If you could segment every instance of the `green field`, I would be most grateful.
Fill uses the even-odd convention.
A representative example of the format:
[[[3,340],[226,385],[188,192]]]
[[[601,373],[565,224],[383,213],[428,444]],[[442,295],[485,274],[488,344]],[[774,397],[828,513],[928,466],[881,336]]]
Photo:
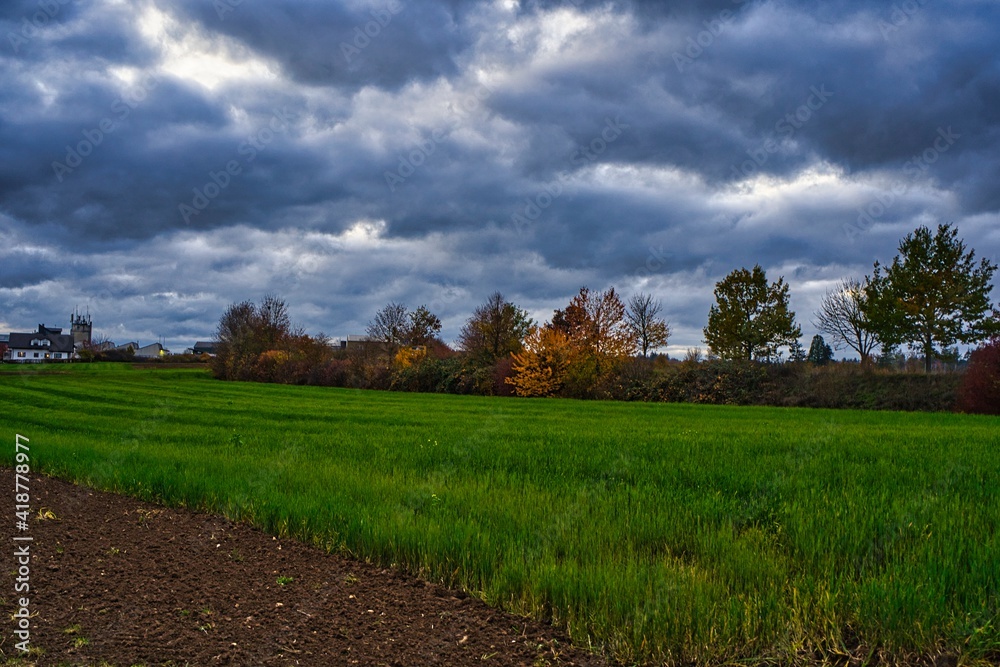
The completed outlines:
[[[33,467],[54,475],[160,502],[217,511],[277,533],[463,587],[496,606],[564,624],[577,644],[599,646],[624,663],[755,663],[834,659],[846,652],[898,662],[944,653],[967,663],[1000,661],[1000,419],[970,416],[459,397],[220,382],[198,369],[148,370],[97,364],[0,371],[0,419],[12,466],[15,431],[30,438]]]

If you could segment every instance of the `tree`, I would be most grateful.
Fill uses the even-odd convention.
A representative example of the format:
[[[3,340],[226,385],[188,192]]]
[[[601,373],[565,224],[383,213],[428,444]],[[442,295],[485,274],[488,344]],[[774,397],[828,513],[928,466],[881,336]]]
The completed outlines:
[[[817,334],[813,337],[807,358],[808,362],[818,365],[824,365],[830,362],[833,358],[833,349],[827,344],[822,336]]]
[[[637,341],[625,320],[625,307],[613,287],[603,292],[593,292],[583,286],[580,291],[571,301],[564,313],[565,328],[570,338],[583,352],[591,354],[601,361],[613,361],[631,357],[637,351]]]
[[[711,307],[707,326],[704,330],[705,339],[713,353],[724,359],[772,359],[780,347],[792,345],[801,335],[801,331],[794,321],[794,313],[788,309],[789,289],[782,277],[772,284],[768,284],[764,270],[758,264],[751,270],[743,268],[734,271],[717,284],[715,290],[716,304]]]
[[[378,311],[373,319],[366,328],[366,333],[370,340],[386,343],[393,346],[404,345],[409,327],[409,319],[405,305],[391,302]]]
[[[523,349],[523,342],[530,331],[533,323],[527,312],[506,300],[500,292],[493,292],[485,303],[477,307],[460,332],[458,340],[460,346],[473,360],[486,365],[494,364],[497,360],[519,352]]]
[[[600,382],[612,371],[635,354],[637,349],[637,342],[625,319],[625,307],[613,287],[601,292],[594,292],[583,286],[564,310],[557,310],[547,327],[562,332],[568,340],[573,353],[567,372],[565,392],[572,396],[584,396],[591,395]]]
[[[291,323],[286,302],[274,295],[268,294],[262,300],[257,309],[260,343],[268,349],[272,349],[284,342],[289,335],[293,335]]]
[[[404,335],[404,344],[412,346],[427,346],[433,341],[442,328],[442,324],[439,318],[433,315],[426,306],[422,305],[408,315],[408,323]]]
[[[871,364],[871,355],[878,342],[864,308],[867,297],[866,286],[856,279],[850,278],[841,281],[835,289],[827,292],[816,314],[814,325],[818,330],[831,336],[837,350],[845,345],[859,354],[862,365],[867,366]]]
[[[266,295],[259,305],[246,301],[229,305],[221,318],[216,332],[217,352],[212,364],[216,375],[224,379],[252,379],[258,358],[265,352],[286,348],[293,337],[302,334],[292,328],[286,302],[273,295]]]
[[[969,365],[964,375],[958,394],[958,408],[963,412],[1000,415],[1000,337],[994,337],[991,341],[972,352],[969,359]]]
[[[558,392],[563,386],[574,353],[570,339],[561,329],[549,327],[533,327],[524,342],[524,348],[521,352],[513,354],[512,375],[504,379],[505,383],[513,386],[516,394],[524,397],[551,396]]]
[[[670,333],[669,324],[658,316],[661,310],[661,303],[650,295],[640,293],[632,296],[629,300],[625,315],[626,325],[636,340],[643,357],[647,357],[649,351],[666,346]]]
[[[442,328],[441,320],[423,305],[411,312],[402,304],[391,302],[376,313],[365,331],[371,340],[388,344],[392,348],[403,346],[427,346],[433,341]]]
[[[882,345],[890,347],[904,343],[923,354],[926,373],[930,371],[933,359],[940,356],[944,348],[960,343],[968,344],[980,342],[998,333],[997,323],[991,316],[991,278],[998,267],[985,258],[976,264],[974,250],[966,251],[965,243],[957,237],[957,229],[950,224],[939,225],[935,234],[926,226],[920,227],[900,242],[897,255],[890,266],[883,268],[876,260],[873,275],[868,281],[863,309]]]

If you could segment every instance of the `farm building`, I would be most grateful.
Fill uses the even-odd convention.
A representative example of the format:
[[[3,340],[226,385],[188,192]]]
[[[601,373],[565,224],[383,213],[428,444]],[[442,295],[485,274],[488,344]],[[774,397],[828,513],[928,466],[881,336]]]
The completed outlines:
[[[215,355],[218,342],[214,341],[199,341],[190,349],[192,354],[206,354]]]
[[[135,350],[135,356],[138,358],[155,358],[169,355],[170,351],[157,342],[145,346],[139,347]]]
[[[136,358],[154,358],[168,355],[171,353],[159,343],[153,343],[142,347],[137,341],[116,346],[113,350],[127,353],[130,349]]]

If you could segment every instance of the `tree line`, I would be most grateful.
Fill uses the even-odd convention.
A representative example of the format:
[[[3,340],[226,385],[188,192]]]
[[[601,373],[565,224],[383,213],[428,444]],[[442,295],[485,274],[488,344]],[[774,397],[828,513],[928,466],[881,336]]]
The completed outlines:
[[[829,335],[838,349],[849,348],[858,354],[863,365],[871,365],[875,351],[880,349],[882,358],[893,358],[904,344],[923,358],[925,370],[930,371],[934,360],[957,356],[956,344],[975,344],[1000,334],[1000,314],[990,303],[991,281],[997,267],[985,258],[976,263],[974,250],[968,250],[952,225],[939,225],[936,233],[922,226],[899,242],[898,253],[887,267],[875,261],[872,274],[863,279],[847,278],[825,296],[813,322],[818,331]],[[759,265],[750,270],[742,269],[733,272],[715,286],[716,305],[712,306],[704,333],[711,350],[721,358],[771,361],[785,346],[793,360],[807,359],[798,342],[801,331],[788,307],[788,285],[780,278],[770,285]],[[812,362],[832,357],[822,338],[814,338],[808,357]]]
[[[440,339],[441,320],[423,304],[414,310],[391,302],[376,312],[366,328],[367,339],[344,350],[331,348],[324,335],[310,336],[291,324],[286,303],[276,296],[230,305],[219,322],[214,373],[224,379],[306,383],[388,389],[532,396],[640,398],[691,397],[692,387],[663,386],[668,359],[654,353],[667,345],[672,330],[659,300],[644,292],[625,299],[612,287],[599,292],[583,286],[565,307],[555,311],[549,321],[536,324],[525,310],[495,291],[474,311],[460,331],[455,351]],[[998,267],[984,259],[977,262],[952,225],[940,225],[935,233],[922,226],[899,242],[899,253],[888,266],[875,262],[871,276],[845,279],[824,297],[813,323],[838,348],[856,351],[864,369],[871,369],[876,359],[894,359],[903,345],[922,356],[927,372],[934,360],[956,355],[956,344],[974,344],[1000,336],[1000,314],[990,303],[991,278]],[[801,329],[789,307],[789,287],[782,276],[770,283],[762,267],[736,269],[716,284],[704,336],[712,363],[773,365],[779,361],[829,363],[834,353],[821,334],[814,337],[807,352],[800,344]],[[688,351],[688,366],[700,359],[698,352]]]

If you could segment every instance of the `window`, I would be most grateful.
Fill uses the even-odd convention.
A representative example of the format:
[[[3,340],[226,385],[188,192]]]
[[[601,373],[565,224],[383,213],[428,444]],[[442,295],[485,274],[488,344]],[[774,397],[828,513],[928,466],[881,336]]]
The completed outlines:
[[[26,353],[22,351],[17,353],[17,357],[20,358],[25,358],[26,354]]]
[[[62,357],[62,353],[55,353],[54,358],[57,359],[61,359]]]
[[[39,357],[39,353],[38,352],[34,352],[32,357],[37,359]]]

